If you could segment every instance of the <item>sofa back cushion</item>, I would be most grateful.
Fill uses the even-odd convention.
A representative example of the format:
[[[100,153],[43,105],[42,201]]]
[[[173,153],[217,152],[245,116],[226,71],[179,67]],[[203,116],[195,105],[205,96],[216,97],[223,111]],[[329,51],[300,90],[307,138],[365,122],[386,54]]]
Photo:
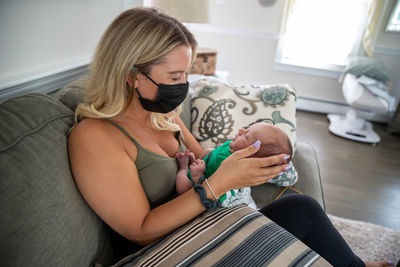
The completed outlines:
[[[74,121],[74,113],[59,101],[49,96],[40,94],[32,94],[8,100],[0,105],[0,168],[1,172],[0,187],[0,243],[0,266],[22,266],[27,264],[35,266],[88,266],[94,262],[110,263],[112,256],[109,239],[109,230],[97,216],[90,209],[80,195],[76,187],[70,171],[67,150],[67,134]]]
[[[215,147],[218,143],[222,143],[233,138],[240,128],[246,128],[257,122],[265,122],[274,125],[284,131],[290,139],[294,151],[296,143],[296,92],[294,88],[287,84],[255,85],[249,85],[235,86],[211,77],[204,76],[203,78],[191,83],[193,95],[192,100],[192,132],[203,148]]]

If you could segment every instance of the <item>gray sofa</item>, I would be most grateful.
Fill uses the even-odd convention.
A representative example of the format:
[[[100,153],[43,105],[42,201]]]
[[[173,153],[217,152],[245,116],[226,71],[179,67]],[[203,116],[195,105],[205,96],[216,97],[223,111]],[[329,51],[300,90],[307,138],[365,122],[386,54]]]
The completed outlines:
[[[70,171],[67,150],[67,139],[68,131],[74,123],[74,110],[78,102],[82,99],[81,88],[75,84],[67,87],[52,95],[31,94],[7,100],[0,105],[0,168],[1,172],[0,193],[1,205],[0,234],[0,266],[88,266],[96,262],[108,265],[118,260],[112,249],[118,244],[111,240],[111,231],[86,204],[76,187]],[[304,143],[298,143],[293,162],[299,175],[299,179],[295,187],[306,194],[313,196],[321,206],[325,207],[317,157],[312,147]],[[283,188],[265,184],[252,189],[252,194],[258,206],[262,206],[273,200]],[[185,110],[182,118],[189,124],[190,111]]]

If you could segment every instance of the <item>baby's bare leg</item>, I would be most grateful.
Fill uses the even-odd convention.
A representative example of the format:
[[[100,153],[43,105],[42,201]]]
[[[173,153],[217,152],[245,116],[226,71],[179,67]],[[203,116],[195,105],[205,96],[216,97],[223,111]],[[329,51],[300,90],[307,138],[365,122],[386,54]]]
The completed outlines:
[[[189,164],[189,158],[187,154],[185,153],[177,153],[176,156],[177,161],[180,169],[186,169],[187,171]]]
[[[204,172],[205,168],[205,163],[204,161],[200,159],[196,159],[191,165],[190,163],[190,169],[192,178],[195,184],[196,183],[197,183],[200,177]]]
[[[189,158],[189,154],[185,152],[186,153],[180,153],[176,154],[176,158],[178,162],[179,168],[179,169],[176,176],[176,191],[179,195],[189,190],[192,186],[192,184],[187,175],[188,173]]]
[[[194,153],[189,150],[187,150],[183,153],[186,154],[184,155],[188,157],[189,161],[188,165],[192,164],[195,160],[195,158]]]

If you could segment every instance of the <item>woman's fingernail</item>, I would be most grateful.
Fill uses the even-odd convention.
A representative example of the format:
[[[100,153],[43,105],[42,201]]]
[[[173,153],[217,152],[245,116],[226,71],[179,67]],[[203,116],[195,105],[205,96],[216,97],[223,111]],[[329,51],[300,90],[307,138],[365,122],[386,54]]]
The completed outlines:
[[[284,160],[286,160],[290,158],[290,155],[286,155],[285,157],[284,155]]]
[[[279,175],[283,175],[284,173],[285,172],[280,172]]]
[[[253,146],[256,148],[258,148],[260,146],[261,142],[260,140],[257,140],[254,144]]]
[[[392,260],[388,260],[387,263],[392,266],[394,266],[394,262]]]
[[[285,166],[285,170],[286,170],[290,169],[290,165],[289,164],[286,168]]]

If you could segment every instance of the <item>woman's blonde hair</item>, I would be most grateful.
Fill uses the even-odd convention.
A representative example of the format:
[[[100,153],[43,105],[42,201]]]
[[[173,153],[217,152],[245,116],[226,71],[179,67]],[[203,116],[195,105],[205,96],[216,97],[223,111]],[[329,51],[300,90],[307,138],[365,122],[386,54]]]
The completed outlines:
[[[90,66],[90,73],[87,87],[85,103],[79,104],[76,110],[76,118],[110,118],[118,115],[126,109],[132,99],[134,90],[128,86],[126,81],[128,76],[134,81],[138,72],[149,74],[153,65],[160,63],[166,54],[179,45],[186,45],[192,48],[192,64],[194,60],[197,43],[194,37],[186,27],[176,19],[153,8],[134,8],[124,12],[117,17],[105,31],[98,45]],[[180,129],[166,114],[151,113],[151,121],[157,129],[175,131]],[[133,66],[137,67],[137,71],[131,71]]]

